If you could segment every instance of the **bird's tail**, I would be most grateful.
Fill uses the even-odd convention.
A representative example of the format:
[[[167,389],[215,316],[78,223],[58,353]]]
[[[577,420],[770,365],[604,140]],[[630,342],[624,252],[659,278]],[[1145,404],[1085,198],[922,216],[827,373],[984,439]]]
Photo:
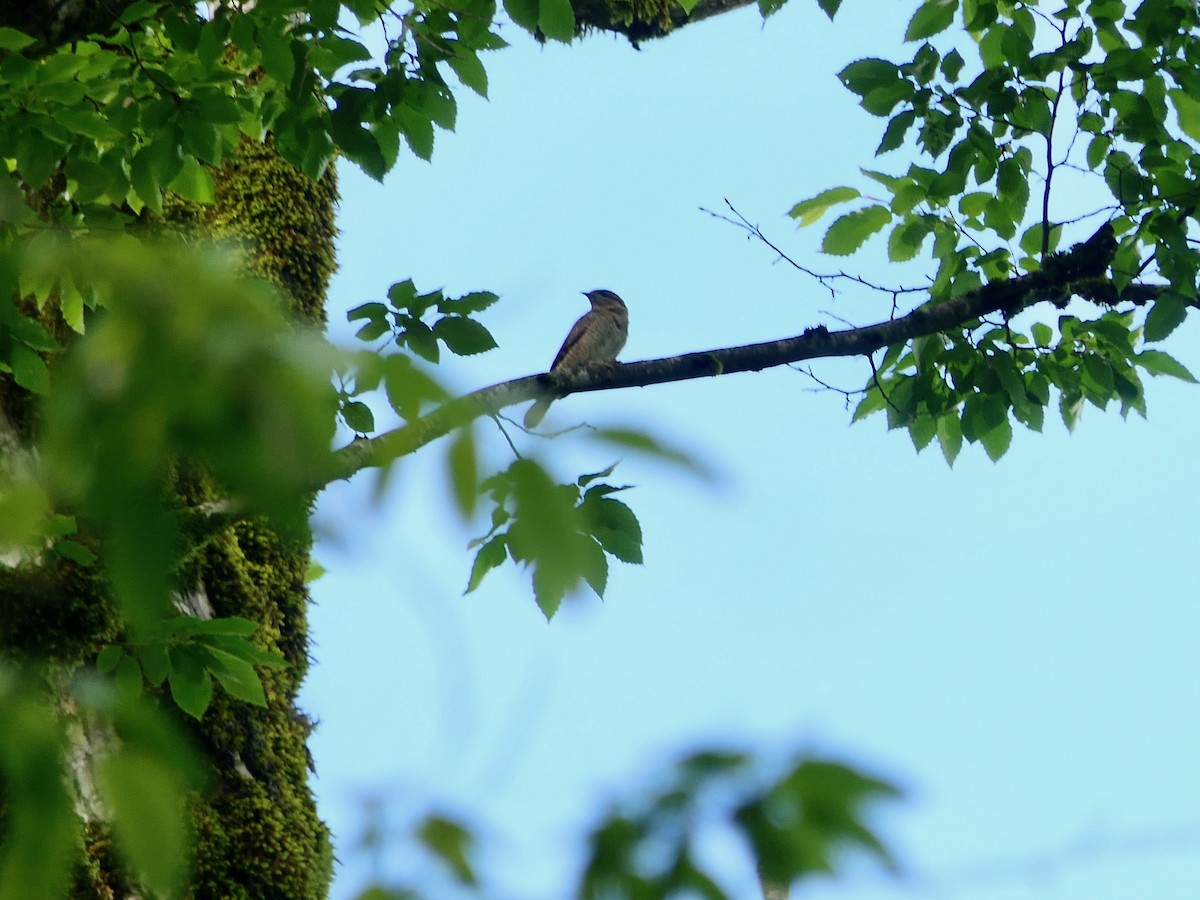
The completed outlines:
[[[524,420],[524,428],[529,429],[536,428],[541,422],[545,416],[553,400],[544,398],[536,401],[530,408],[526,414]]]

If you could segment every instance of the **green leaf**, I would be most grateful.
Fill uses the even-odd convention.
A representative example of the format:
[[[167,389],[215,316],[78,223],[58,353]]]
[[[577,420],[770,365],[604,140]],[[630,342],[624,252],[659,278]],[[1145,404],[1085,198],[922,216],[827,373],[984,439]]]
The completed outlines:
[[[360,42],[332,34],[325,34],[314,48],[314,58],[317,68],[330,77],[337,70],[352,63],[371,60],[371,52]]]
[[[1019,245],[1022,251],[1030,257],[1036,258],[1042,255],[1043,245],[1043,237],[1045,230],[1042,222],[1036,222],[1027,229],[1020,238]],[[1060,226],[1051,226],[1050,239],[1047,246],[1050,251],[1054,250],[1056,232],[1061,231]]]
[[[56,109],[54,116],[56,122],[83,136],[102,143],[113,143],[125,137],[97,112],[88,108],[77,107]]]
[[[839,78],[848,89],[860,96],[860,104],[869,113],[879,116],[889,116],[899,103],[913,98],[915,89],[911,83],[903,77],[900,68],[893,63],[875,58],[868,58],[851,63],[839,73]]]
[[[1115,198],[1123,204],[1135,203],[1141,199],[1146,184],[1146,180],[1129,155],[1120,150],[1109,154],[1105,162],[1104,177],[1107,185]]]
[[[72,892],[66,883],[82,840],[79,817],[74,813],[64,785],[63,764],[67,750],[61,717],[42,698],[42,692],[13,690],[12,680],[3,677],[13,673],[11,667],[0,675],[0,711],[5,725],[0,730],[0,754],[5,770],[5,818],[4,839],[0,844],[0,892],[6,900],[66,897]]]
[[[428,375],[415,367],[409,357],[398,354],[385,358],[385,391],[389,402],[394,410],[403,418],[410,421],[419,415],[422,403],[427,401],[440,402],[445,399],[446,393],[437,382]]]
[[[902,111],[891,118],[886,128],[883,136],[875,152],[876,156],[881,155],[902,145],[906,134],[915,121],[917,113],[912,108]]]
[[[840,7],[842,0],[817,0],[818,5],[831,21],[832,21]]]
[[[388,168],[377,137],[359,122],[351,121],[347,116],[337,116],[336,113],[330,117],[330,134],[337,145],[351,161],[358,165],[369,177],[381,182]],[[421,157],[427,160],[432,150],[432,137],[430,133],[429,152]]]
[[[1002,161],[998,166],[997,183],[997,197],[1009,213],[1013,222],[1018,224],[1024,217],[1030,193],[1028,177],[1018,160],[1011,158]]]
[[[481,546],[474,559],[467,587],[464,593],[469,593],[475,590],[480,584],[487,572],[503,564],[507,557],[507,546],[503,536],[495,536],[487,541]]]
[[[152,211],[158,214],[162,213],[162,202],[161,189],[153,163],[153,156],[146,148],[133,157],[130,168],[130,178],[132,186],[143,203]]]
[[[822,242],[822,251],[834,255],[848,255],[856,252],[869,237],[883,228],[892,220],[892,213],[884,206],[875,205],[842,216],[829,227]]]
[[[1155,342],[1163,340],[1171,334],[1187,317],[1187,306],[1181,297],[1169,294],[1164,294],[1157,299],[1146,318],[1144,335],[1145,340]]]
[[[1088,353],[1083,357],[1082,362],[1083,383],[1092,387],[1102,396],[1105,401],[1112,397],[1115,389],[1112,369],[1108,362],[1095,353]]]
[[[14,153],[7,149],[4,154],[16,156],[18,164],[18,170],[27,183],[35,187],[41,187],[53,172],[62,156],[62,146],[51,140],[40,130],[27,125],[20,134]]]
[[[521,458],[511,465],[508,471],[515,503],[515,518],[507,534],[509,550],[515,558],[532,566],[535,599],[547,619],[552,618],[565,595],[576,587],[581,579],[586,550],[584,543],[592,539],[580,534],[581,516],[575,507],[577,493],[575,489],[554,484],[543,469],[531,460]]]
[[[171,182],[170,189],[185,198],[201,204],[211,204],[215,199],[215,184],[209,169],[199,163],[195,157],[189,155],[184,158],[182,167],[179,173]]]
[[[1038,405],[1043,407],[1049,405],[1050,397],[1050,383],[1048,378],[1040,372],[1035,371],[1026,373],[1026,386],[1029,393],[1035,398]]]
[[[259,707],[266,707],[267,703],[263,685],[252,664],[236,655],[205,643],[207,654],[206,667],[211,674],[231,696]]]
[[[538,29],[549,38],[568,44],[575,36],[576,22],[573,8],[569,0],[539,0]]]
[[[296,62],[290,37],[269,27],[259,27],[257,35],[262,57],[263,69],[270,77],[286,88],[290,85],[295,74]]]
[[[599,543],[594,541],[584,541],[581,568],[583,578],[599,598],[603,599],[607,586],[609,570],[608,561],[604,550]]]
[[[97,671],[103,674],[113,673],[121,659],[126,657],[125,651],[121,646],[114,644],[108,644],[101,649],[96,658],[96,665]]]
[[[412,319],[406,325],[403,336],[407,344],[417,355],[430,362],[437,364],[440,354],[437,340],[431,328],[420,320]]]
[[[44,531],[45,535],[51,537],[62,537],[77,533],[77,522],[75,516],[60,514],[47,515]]]
[[[387,318],[377,318],[369,321],[366,324],[359,328],[355,335],[358,339],[366,343],[373,342],[383,335],[391,331],[391,326]]]
[[[143,692],[144,686],[142,669],[134,657],[126,655],[119,660],[115,670],[115,682],[118,695],[123,698],[139,698]]]
[[[434,147],[434,134],[432,121],[427,113],[422,110],[417,110],[407,105],[401,105],[394,108],[393,113],[410,148],[417,157],[427,161],[431,158]]]
[[[64,322],[74,331],[78,334],[83,334],[85,329],[84,310],[84,298],[82,292],[65,275],[60,284],[60,309]]]
[[[183,145],[187,152],[197,158],[214,164],[220,161],[222,141],[221,128],[197,115],[185,115],[179,123],[183,136]]]
[[[944,456],[949,466],[952,467],[961,450],[963,437],[960,419],[956,411],[952,410],[948,413],[938,417],[936,431],[938,441]]]
[[[496,303],[499,298],[494,292],[478,291],[469,293],[460,297],[447,299],[438,303],[438,310],[443,313],[465,315],[482,311]]]
[[[61,349],[61,344],[38,322],[18,313],[11,307],[6,310],[0,305],[0,324],[7,326],[13,336],[18,342],[36,351],[55,351]],[[44,284],[47,295],[53,286],[54,280],[39,280]],[[30,289],[28,285],[24,285],[31,293],[40,291]]]
[[[1165,352],[1157,350],[1147,350],[1135,355],[1134,360],[1137,365],[1154,375],[1166,375],[1192,383],[1197,383],[1197,380],[1184,365]]]
[[[1106,158],[1112,146],[1112,139],[1106,135],[1101,134],[1096,136],[1090,141],[1086,154],[1086,160],[1089,168],[1094,170],[1099,168]]]
[[[1012,356],[1008,354],[999,354],[994,358],[991,368],[997,377],[1013,408],[1022,408],[1027,407],[1029,403],[1024,380]]]
[[[58,540],[53,545],[53,552],[59,557],[70,560],[81,566],[90,566],[98,559],[97,555],[84,545],[72,540]]]
[[[460,46],[454,55],[448,58],[447,62],[462,84],[475,92],[482,97],[486,98],[488,94],[488,77],[483,64],[476,53],[464,49]]]
[[[458,882],[470,886],[475,886],[478,881],[471,859],[474,853],[474,835],[459,823],[441,815],[431,814],[424,819],[417,831],[417,836],[426,847],[449,868]]]
[[[387,294],[389,304],[398,311],[411,311],[418,315],[423,311],[417,301],[417,289],[411,278],[401,282],[393,283],[389,288]],[[362,309],[372,304],[367,304],[357,309]]]
[[[44,361],[38,353],[22,342],[13,342],[10,347],[9,363],[14,380],[21,386],[33,393],[44,395],[48,394],[50,389],[49,371]]]
[[[264,649],[254,644],[244,636],[228,634],[202,634],[194,636],[194,643],[200,646],[216,650],[257,666],[263,666],[275,668],[287,668],[288,664],[282,655],[274,651]]]
[[[989,428],[978,436],[988,456],[994,462],[998,461],[1008,450],[1012,440],[1013,432],[1011,422],[1006,416],[1003,420]]]
[[[347,312],[347,320],[352,322],[364,319],[386,319],[388,311],[387,307],[383,303],[377,302],[368,302],[352,309]]]
[[[0,50],[11,51],[19,51],[29,46],[34,43],[34,39],[23,33],[15,29],[8,27],[0,27]]]
[[[228,38],[230,27],[229,17],[221,16],[204,22],[201,28],[196,50],[196,54],[199,61],[205,68],[212,68],[223,51]]]
[[[924,4],[918,8],[910,20],[904,36],[904,41],[909,42],[925,39],[941,32],[952,24],[959,0],[926,0]]]
[[[1085,400],[1081,393],[1069,393],[1063,392],[1060,396],[1060,413],[1063,421],[1069,432],[1073,432],[1080,418]]]
[[[866,392],[856,407],[851,419],[852,423],[857,422],[876,412],[883,410],[887,405],[886,398],[880,390],[877,385],[872,385]]]
[[[843,186],[828,189],[809,199],[798,203],[787,214],[794,219],[799,219],[800,228],[812,224],[821,218],[832,206],[856,199],[861,195],[857,189]]]
[[[890,61],[874,58],[866,58],[854,62],[842,69],[838,76],[843,85],[856,94],[864,98],[871,93],[881,88],[889,88],[901,79],[900,68]]]
[[[452,315],[443,317],[436,322],[433,328],[434,335],[439,339],[454,353],[461,356],[478,354],[496,348],[497,344],[488,329],[477,321],[463,316]]]
[[[628,506],[621,502],[603,495],[593,487],[585,497],[581,510],[585,518],[585,529],[593,535],[605,551],[626,563],[643,564],[641,528],[636,516]]]
[[[172,698],[181,709],[198,720],[203,716],[211,702],[213,690],[212,677],[205,667],[199,648],[184,644],[167,648],[167,656],[169,663],[168,679]]]
[[[360,401],[351,400],[344,403],[341,408],[341,415],[349,428],[359,434],[371,434],[375,429],[374,414],[368,405]]]
[[[451,444],[447,454],[448,472],[453,495],[457,508],[464,518],[469,518],[474,512],[478,499],[478,470],[476,449],[470,428],[464,428]]]
[[[941,66],[942,72],[947,81],[952,83],[958,80],[958,77],[965,63],[964,57],[956,50],[952,50],[942,59]]]
[[[1028,403],[1021,407],[1014,407],[1013,412],[1014,416],[1023,424],[1032,431],[1039,432],[1043,431],[1044,421],[1044,407],[1035,403]]]
[[[932,229],[932,223],[924,217],[919,217],[906,220],[897,225],[891,232],[888,242],[888,259],[893,262],[902,262],[914,259],[919,253],[925,238]]]
[[[713,477],[710,469],[689,452],[677,446],[671,446],[654,437],[640,431],[618,428],[598,428],[590,431],[591,438],[616,446],[633,450],[683,467],[703,477]],[[611,468],[604,473],[604,478],[611,472]],[[587,484],[581,481],[581,485]]]
[[[918,453],[925,448],[935,437],[937,426],[937,419],[927,414],[912,417],[908,424],[909,435]]]
[[[617,462],[598,472],[581,474],[576,480],[576,484],[581,487],[585,487],[598,479],[608,477],[617,468]],[[611,486],[607,486],[606,493],[611,493],[620,489]]]
[[[1174,107],[1181,127],[1186,135],[1194,141],[1200,142],[1200,102],[1188,92],[1182,89],[1177,88],[1169,91],[1168,95]]]
[[[238,616],[226,616],[207,620],[195,619],[190,633],[209,636],[229,636],[246,637],[256,632],[260,627],[258,623],[246,618]]]
[[[146,751],[127,746],[119,746],[110,750],[98,766],[98,782],[102,790],[105,808],[111,813],[113,830],[118,850],[132,870],[157,896],[177,896],[189,866],[187,817],[180,814],[184,800],[180,776],[168,760]]]
[[[170,665],[165,644],[159,643],[144,647],[140,654],[141,667],[147,681],[154,687],[159,687],[165,680],[170,670]]]
[[[539,16],[539,0],[504,0],[504,8],[511,19],[518,25],[532,33],[537,32]]]

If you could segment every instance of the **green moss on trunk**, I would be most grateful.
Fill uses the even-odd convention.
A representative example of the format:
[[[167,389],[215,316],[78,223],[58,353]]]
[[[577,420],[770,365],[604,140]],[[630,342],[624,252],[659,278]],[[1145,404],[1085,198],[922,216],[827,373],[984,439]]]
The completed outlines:
[[[200,723],[188,722],[209,765],[209,788],[191,801],[196,836],[191,897],[208,900],[267,898],[317,900],[327,895],[333,856],[328,830],[320,820],[308,782],[311,765],[306,743],[313,727],[295,703],[308,667],[308,594],[304,580],[309,563],[310,538],[274,531],[266,521],[238,522],[199,547],[181,549],[180,593],[202,592],[217,616],[240,615],[262,624],[252,639],[286,658],[287,668],[259,668],[269,705],[263,709],[232,699],[220,689]],[[243,248],[247,273],[268,279],[283,289],[298,323],[323,325],[325,295],[334,264],[336,181],[331,171],[316,184],[281,158],[269,142],[243,142],[238,153],[216,172],[217,202],[210,208],[170,201],[166,223],[144,225],[188,232],[193,239],[236,242]],[[119,639],[121,627],[102,568],[42,562],[24,567],[0,567],[0,658],[34,660],[62,675],[89,663],[102,644]],[[107,900],[139,892],[120,871],[103,823],[85,822],[70,894],[81,900]],[[22,445],[36,432],[36,405],[11,379],[0,377],[0,405]],[[175,488],[180,506],[193,507],[218,497],[206,475],[190,470],[177,476]]]

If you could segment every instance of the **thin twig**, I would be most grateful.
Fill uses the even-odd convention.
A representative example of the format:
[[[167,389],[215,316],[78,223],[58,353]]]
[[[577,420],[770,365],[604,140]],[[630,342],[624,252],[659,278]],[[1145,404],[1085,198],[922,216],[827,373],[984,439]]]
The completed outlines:
[[[786,262],[799,271],[815,279],[836,298],[837,292],[832,286],[831,281],[844,280],[851,281],[873,290],[891,294],[894,298],[899,294],[924,292],[928,289],[924,287],[890,287],[872,282],[860,276],[841,271],[834,273],[821,273],[802,265],[782,250],[779,246],[766,236],[758,225],[752,223],[725,197],[724,202],[735,218],[701,207],[702,212],[747,232],[749,236],[758,240],[774,251],[780,259]]]
[[[789,368],[806,376],[820,386],[819,388],[808,388],[804,390],[815,392],[823,389],[843,395],[847,409],[853,397],[865,393],[867,389],[861,388],[850,390],[837,387],[828,383],[816,376],[811,367],[804,367],[796,365],[789,365]]]
[[[516,447],[507,430],[502,423],[502,419],[511,422],[513,421],[497,413],[489,416],[494,422],[511,449],[517,459],[523,459],[522,455]]]
[[[906,421],[912,421],[912,417],[896,406],[887,393],[881,383],[878,375],[878,371],[873,359],[873,354],[865,354],[871,368],[873,382],[888,406],[894,410]]]

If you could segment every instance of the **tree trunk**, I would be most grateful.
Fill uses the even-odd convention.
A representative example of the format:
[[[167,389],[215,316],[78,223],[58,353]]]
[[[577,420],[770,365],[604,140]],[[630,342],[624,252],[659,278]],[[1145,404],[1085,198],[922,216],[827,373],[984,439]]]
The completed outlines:
[[[285,657],[288,667],[259,669],[269,703],[263,709],[235,700],[219,689],[201,721],[187,720],[196,745],[203,753],[208,776],[206,790],[190,798],[195,837],[190,896],[197,898],[268,898],[310,900],[327,896],[333,857],[328,830],[318,817],[307,776],[311,765],[305,742],[313,726],[295,704],[308,664],[307,588],[309,540],[275,532],[264,520],[236,522],[183,557],[191,560],[182,579],[187,611],[200,616],[242,616],[261,624],[252,641]],[[120,637],[122,628],[99,564],[85,567],[66,561],[38,560],[36,565],[0,560],[0,660],[35,663],[50,685],[64,685],[59,707],[68,724],[67,771],[83,836],[71,881],[70,897],[106,900],[144,895],[112,855],[105,812],[94,790],[94,764],[112,738],[75,713],[65,687],[73,674],[92,664],[100,647]],[[211,208],[168,202],[169,228],[194,230],[199,238],[234,238],[244,246],[249,271],[280,286],[298,322],[323,324],[325,293],[333,267],[335,180],[331,172],[317,184],[281,159],[267,143],[248,142],[216,172],[217,200]],[[0,372],[0,468],[27,466],[38,414],[32,396]],[[181,469],[174,490],[182,506],[189,507],[220,499],[205,473]],[[3,798],[0,794],[0,833],[3,829]]]

